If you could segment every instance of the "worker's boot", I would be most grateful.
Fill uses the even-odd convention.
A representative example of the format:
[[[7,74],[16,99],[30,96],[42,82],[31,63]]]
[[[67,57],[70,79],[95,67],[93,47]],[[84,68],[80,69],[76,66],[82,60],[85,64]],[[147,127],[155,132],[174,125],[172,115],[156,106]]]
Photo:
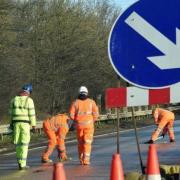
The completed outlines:
[[[49,163],[54,162],[50,159],[49,158],[53,151],[53,148],[49,148],[43,153],[41,162],[44,163]]]
[[[79,156],[80,164],[83,165],[84,164],[83,159],[83,153],[79,154]]]
[[[90,165],[90,157],[89,156],[85,156],[83,161],[83,165]]]
[[[68,157],[65,152],[61,153],[60,153],[58,157],[59,157],[59,161],[62,162],[69,160],[70,160],[72,159]]]
[[[84,160],[83,163],[83,165],[90,165],[90,161],[88,160]]]
[[[171,139],[170,142],[171,143],[175,142],[175,140],[173,139]]]
[[[44,163],[51,163],[54,162],[50,159],[44,159],[42,158],[41,162]]]
[[[19,170],[27,170],[31,167],[30,166],[26,166],[28,165],[22,167],[20,166],[19,165]]]

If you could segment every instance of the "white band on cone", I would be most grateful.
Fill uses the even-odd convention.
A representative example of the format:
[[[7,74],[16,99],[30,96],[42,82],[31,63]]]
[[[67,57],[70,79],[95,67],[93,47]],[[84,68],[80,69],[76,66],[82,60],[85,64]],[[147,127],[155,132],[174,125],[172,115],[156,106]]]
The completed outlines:
[[[158,175],[147,175],[147,176],[146,180],[161,180],[161,178],[160,174],[156,174]]]

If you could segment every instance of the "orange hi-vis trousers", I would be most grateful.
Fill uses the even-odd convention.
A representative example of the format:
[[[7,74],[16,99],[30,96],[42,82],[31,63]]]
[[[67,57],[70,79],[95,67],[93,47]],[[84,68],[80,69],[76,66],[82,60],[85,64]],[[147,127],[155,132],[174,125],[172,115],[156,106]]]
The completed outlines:
[[[86,164],[90,162],[91,149],[91,145],[93,141],[94,127],[77,127],[77,131],[78,147],[79,159],[81,164]]]
[[[78,145],[78,150],[80,162],[82,165],[86,165],[90,164],[91,146],[93,140],[94,128],[94,123],[97,119],[99,115],[99,112],[98,107],[95,102],[95,101],[89,98],[85,99],[86,100],[77,99],[73,102],[70,108],[70,118],[76,122],[77,133]]]
[[[51,155],[55,147],[57,146],[58,154],[59,158],[63,158],[61,159],[67,158],[65,144],[65,139],[68,132],[68,128],[67,121],[68,117],[64,114],[59,114],[55,116],[52,116],[54,117],[48,119],[43,122],[43,127],[44,131],[48,138],[48,146],[44,153],[43,152],[42,159],[44,160],[48,160],[50,155]]]
[[[163,116],[159,121],[158,123],[158,127],[156,129],[153,133],[151,137],[151,138],[154,142],[158,137],[161,132],[164,134],[166,134],[167,131],[168,133],[170,141],[171,140],[175,140],[174,129],[173,130],[174,124],[174,116],[170,116],[170,117]]]

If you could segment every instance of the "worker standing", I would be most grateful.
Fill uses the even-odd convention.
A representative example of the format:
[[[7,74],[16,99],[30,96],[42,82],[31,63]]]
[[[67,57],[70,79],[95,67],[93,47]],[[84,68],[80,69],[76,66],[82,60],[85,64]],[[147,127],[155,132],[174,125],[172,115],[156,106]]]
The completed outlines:
[[[75,121],[76,125],[77,134],[78,144],[78,150],[80,163],[83,165],[88,165],[90,164],[91,146],[93,140],[94,128],[94,123],[97,119],[99,115],[99,113],[98,108],[94,100],[88,98],[88,90],[85,86],[81,86],[79,90],[79,95],[77,99],[73,102],[70,108],[70,118]]]
[[[32,86],[31,84],[27,84],[22,87],[22,90],[19,95],[16,96],[11,100],[10,107],[11,125],[10,123],[11,128],[13,131],[13,139],[14,143],[16,146],[16,155],[19,167],[20,170],[24,170],[29,168],[26,163],[27,159],[28,151],[28,147],[30,140],[30,127],[32,126],[33,131],[35,131],[36,121],[35,110],[34,103],[30,95],[32,92]]]
[[[153,132],[150,140],[145,143],[151,144],[155,142],[153,141],[156,141],[160,133],[162,132],[161,136],[163,136],[163,138],[168,131],[168,134],[169,136],[170,142],[175,142],[175,137],[173,128],[174,124],[174,120],[175,118],[174,113],[165,109],[160,108],[156,108],[153,112],[153,116],[155,124],[157,125],[157,129]]]
[[[57,146],[59,160],[62,162],[68,160],[67,153],[66,155],[65,139],[69,129],[68,123],[69,119],[67,115],[65,114],[58,114],[56,115],[51,117],[44,120],[43,125],[43,129],[49,140],[47,149],[45,151],[42,156],[42,163],[48,163],[52,162],[52,161],[49,157],[52,153],[55,147]]]

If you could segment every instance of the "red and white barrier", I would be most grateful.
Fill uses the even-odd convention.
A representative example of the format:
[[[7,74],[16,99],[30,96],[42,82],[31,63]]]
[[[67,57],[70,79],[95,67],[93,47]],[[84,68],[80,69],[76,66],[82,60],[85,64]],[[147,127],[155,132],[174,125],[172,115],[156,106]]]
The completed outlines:
[[[106,91],[106,107],[109,108],[125,107],[136,106],[140,106],[158,104],[176,103],[180,102],[180,83],[178,83],[174,85],[169,87],[170,88],[158,89],[144,89],[136,87],[132,87],[112,88],[108,88]]]

